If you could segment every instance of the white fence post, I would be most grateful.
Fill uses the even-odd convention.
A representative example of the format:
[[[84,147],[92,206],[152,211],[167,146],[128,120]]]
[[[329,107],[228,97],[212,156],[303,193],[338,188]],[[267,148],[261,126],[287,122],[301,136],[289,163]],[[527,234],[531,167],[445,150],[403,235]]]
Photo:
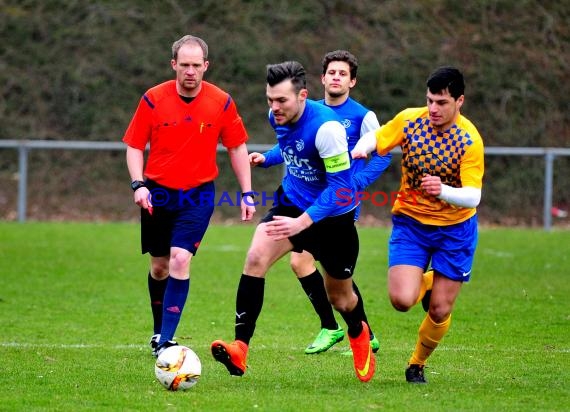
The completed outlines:
[[[553,163],[555,156],[551,151],[547,149],[545,156],[545,178],[544,195],[543,218],[543,226],[545,231],[550,231],[552,226],[552,215],[551,211],[552,207],[553,181]]]
[[[18,203],[17,207],[18,221],[21,222],[25,222],[26,218],[27,206],[27,183],[28,161],[28,149],[25,144],[25,141],[22,141],[18,146],[18,168],[19,166],[18,175]]]

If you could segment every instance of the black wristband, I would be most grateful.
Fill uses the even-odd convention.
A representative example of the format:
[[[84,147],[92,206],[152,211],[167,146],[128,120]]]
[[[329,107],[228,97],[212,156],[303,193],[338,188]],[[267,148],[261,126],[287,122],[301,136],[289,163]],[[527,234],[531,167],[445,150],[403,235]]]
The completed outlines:
[[[131,183],[131,188],[133,191],[134,192],[140,188],[146,186],[144,181],[136,180],[132,182]]]
[[[253,198],[254,200],[256,196],[256,192],[252,191],[247,191],[249,192],[243,192],[241,193],[241,197],[243,198],[247,196],[249,196]]]

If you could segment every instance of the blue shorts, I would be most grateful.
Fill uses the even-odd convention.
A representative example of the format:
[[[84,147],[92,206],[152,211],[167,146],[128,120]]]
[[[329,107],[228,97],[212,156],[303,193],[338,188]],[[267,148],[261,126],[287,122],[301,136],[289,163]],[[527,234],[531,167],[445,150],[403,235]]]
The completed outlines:
[[[141,209],[141,241],[142,253],[149,253],[155,257],[170,255],[170,247],[177,247],[187,250],[195,255],[209,224],[214,208],[215,187],[213,182],[208,182],[196,188],[184,191],[167,188],[159,185],[147,179],[146,184],[152,196],[153,211],[152,215],[145,209]]]
[[[425,270],[430,266],[440,274],[455,281],[468,282],[470,278],[474,255],[478,239],[477,222],[477,214],[465,221],[454,225],[444,226],[425,225],[405,215],[392,215],[393,228],[389,243],[389,267],[397,265],[411,265],[419,267]]]

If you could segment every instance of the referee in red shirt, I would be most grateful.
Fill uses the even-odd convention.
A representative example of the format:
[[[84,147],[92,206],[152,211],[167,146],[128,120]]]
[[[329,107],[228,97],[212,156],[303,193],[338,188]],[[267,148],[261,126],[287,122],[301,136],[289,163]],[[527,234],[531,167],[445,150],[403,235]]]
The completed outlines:
[[[219,172],[216,161],[217,145],[219,141],[227,148],[233,169],[242,191],[241,220],[251,220],[255,212],[247,147],[247,133],[234,101],[228,93],[202,79],[209,66],[207,45],[201,38],[187,35],[173,43],[171,64],[177,79],[164,82],[148,90],[142,97],[123,138],[127,146],[126,158],[135,203],[141,207],[141,234],[142,254],[150,253],[150,270],[148,276],[148,286],[154,323],[154,333],[150,341],[153,355],[157,357],[164,348],[178,344],[173,340],[189,291],[191,258],[195,255],[207,228],[214,209],[215,188],[214,182]],[[150,149],[145,166],[144,151],[149,143]]]

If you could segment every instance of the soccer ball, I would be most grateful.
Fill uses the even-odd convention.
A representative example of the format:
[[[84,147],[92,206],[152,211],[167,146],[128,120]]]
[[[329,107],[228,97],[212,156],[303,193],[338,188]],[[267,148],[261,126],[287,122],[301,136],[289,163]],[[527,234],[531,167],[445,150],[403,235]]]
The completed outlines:
[[[155,364],[155,374],[158,381],[167,389],[173,391],[182,390],[186,390],[194,386],[197,382],[201,374],[201,363],[196,353],[189,348],[181,345],[176,345],[165,349],[158,357]]]

